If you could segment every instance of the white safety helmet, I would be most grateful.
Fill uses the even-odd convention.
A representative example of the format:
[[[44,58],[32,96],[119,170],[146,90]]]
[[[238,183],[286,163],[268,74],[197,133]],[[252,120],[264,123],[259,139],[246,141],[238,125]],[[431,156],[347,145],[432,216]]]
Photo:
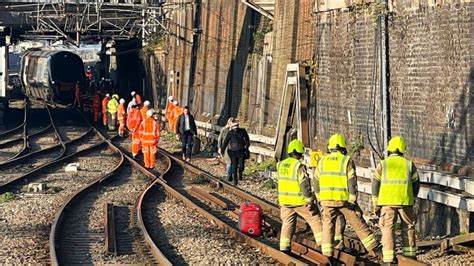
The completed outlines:
[[[125,102],[125,100],[123,98],[119,100],[120,105],[121,104],[124,104]]]
[[[133,96],[137,93],[134,91],[133,91],[131,92],[131,96]]]
[[[169,96],[168,99],[171,103],[173,100],[173,96]]]
[[[146,113],[147,117],[151,117],[154,113],[154,110],[153,109],[149,109]]]
[[[173,103],[173,105],[177,106],[178,105],[178,101],[176,100],[174,100]]]
[[[104,96],[106,97],[110,97],[110,94],[108,93]]]
[[[143,104],[145,105],[143,106],[149,106],[150,105],[150,101],[146,100],[146,102],[145,100]]]

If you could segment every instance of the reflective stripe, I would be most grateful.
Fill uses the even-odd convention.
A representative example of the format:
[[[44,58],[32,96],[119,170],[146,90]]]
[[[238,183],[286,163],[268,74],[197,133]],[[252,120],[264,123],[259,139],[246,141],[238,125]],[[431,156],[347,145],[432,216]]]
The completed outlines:
[[[394,250],[384,250],[382,251],[383,255],[383,262],[389,263],[392,262],[395,256],[395,254]]]
[[[416,256],[417,248],[418,247],[404,247],[403,250],[403,255],[412,257],[415,256]]]
[[[381,206],[405,206],[414,204],[414,199],[412,182],[411,178],[412,166],[412,162],[401,156],[396,155],[392,155],[381,161],[382,169],[382,174],[378,200],[377,204]]]
[[[342,241],[343,237],[342,235],[335,235],[334,238],[335,241]]]
[[[301,196],[304,194],[301,192],[279,192],[279,195],[292,196]]]
[[[301,165],[300,161],[294,158],[290,157],[282,161],[277,165],[278,175],[278,200],[280,205],[295,206],[301,206],[306,204],[306,199],[301,191],[300,186],[298,175],[298,171]]]
[[[321,190],[319,191],[345,191],[348,189],[344,188],[330,187],[323,187],[319,189]]]
[[[280,238],[280,250],[287,250],[290,246],[290,242],[292,241],[288,238]]]
[[[318,233],[317,232],[314,236],[317,244],[320,245],[321,245],[322,237],[322,232]]]
[[[321,248],[323,255],[328,256],[332,256],[333,249],[333,245],[331,244],[327,244],[323,243],[321,246]]]
[[[330,154],[323,157],[318,165],[319,171],[319,188],[320,186],[319,198],[320,200],[331,201],[348,201],[349,197],[348,188],[347,167],[350,157],[346,156],[339,152],[334,152]]]
[[[366,249],[370,250],[374,248],[376,243],[376,241],[373,234],[370,234],[370,235],[363,239],[361,241]]]

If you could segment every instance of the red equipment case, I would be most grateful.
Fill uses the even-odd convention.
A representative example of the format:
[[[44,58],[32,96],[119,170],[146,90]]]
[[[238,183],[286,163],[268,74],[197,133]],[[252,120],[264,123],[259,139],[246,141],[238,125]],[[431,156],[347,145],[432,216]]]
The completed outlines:
[[[262,232],[262,225],[263,215],[262,208],[257,204],[251,202],[245,201],[247,202],[242,203],[240,208],[239,221],[239,228],[242,233],[253,236],[261,236]]]

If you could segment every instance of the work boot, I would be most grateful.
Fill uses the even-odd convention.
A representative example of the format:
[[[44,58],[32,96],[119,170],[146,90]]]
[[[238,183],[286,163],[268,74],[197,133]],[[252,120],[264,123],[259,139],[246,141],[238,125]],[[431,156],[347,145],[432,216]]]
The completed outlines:
[[[239,180],[243,180],[243,172],[239,172],[238,174],[238,178]]]
[[[233,177],[233,182],[234,186],[237,186],[238,181],[236,176],[234,179]]]

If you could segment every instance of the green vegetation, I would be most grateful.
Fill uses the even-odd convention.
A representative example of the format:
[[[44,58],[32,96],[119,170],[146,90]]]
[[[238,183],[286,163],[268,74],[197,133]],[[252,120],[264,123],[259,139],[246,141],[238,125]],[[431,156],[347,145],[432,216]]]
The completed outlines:
[[[207,184],[211,181],[205,177],[201,175],[198,176],[192,180],[192,183],[195,184]]]
[[[0,204],[3,203],[14,200],[15,198],[14,194],[11,192],[7,192],[1,195],[0,196]]]
[[[268,179],[266,180],[261,184],[260,188],[267,190],[273,190],[277,188],[277,185],[273,179]]]
[[[254,45],[253,46],[252,53],[259,55],[263,55],[264,43],[265,34],[272,31],[273,29],[272,21],[264,16],[263,21],[260,25],[259,25],[257,29],[253,34]]]
[[[176,134],[170,132],[166,132],[166,133],[160,136],[160,138],[164,141],[170,141],[175,140],[176,136]]]
[[[261,172],[269,170],[275,170],[276,168],[276,163],[274,159],[266,159],[260,163],[256,163],[252,164],[245,168],[244,173],[245,176],[251,176],[259,172]]]
[[[362,135],[359,135],[359,136],[352,141],[351,141],[349,149],[349,154],[352,155],[360,155],[360,151],[364,149],[364,140]]]

